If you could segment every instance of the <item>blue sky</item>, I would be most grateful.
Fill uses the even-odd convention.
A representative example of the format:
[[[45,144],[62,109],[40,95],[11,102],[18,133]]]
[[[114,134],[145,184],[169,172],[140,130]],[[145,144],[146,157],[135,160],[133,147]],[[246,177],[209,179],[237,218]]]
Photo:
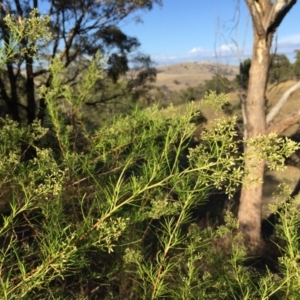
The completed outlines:
[[[216,61],[227,64],[237,64],[239,60],[251,56],[252,42],[252,23],[244,0],[163,0],[163,7],[156,6],[149,12],[139,12],[144,23],[127,22],[121,26],[122,30],[129,35],[137,37],[141,43],[141,51],[150,55],[153,60],[159,65],[171,64],[184,61],[200,61],[205,60]],[[286,17],[278,30],[273,42],[273,45],[277,44],[277,53],[285,53],[292,62],[294,55],[293,51],[300,48],[300,3],[297,3]]]

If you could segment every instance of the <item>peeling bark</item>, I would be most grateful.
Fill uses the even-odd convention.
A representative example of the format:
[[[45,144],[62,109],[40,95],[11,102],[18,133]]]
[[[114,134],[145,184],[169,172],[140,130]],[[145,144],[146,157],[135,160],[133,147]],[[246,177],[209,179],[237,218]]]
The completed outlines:
[[[265,102],[265,97],[269,64],[271,39],[266,40],[266,39],[255,34],[253,50],[253,56],[251,65],[245,113],[246,112],[247,125],[246,129],[247,133],[247,138],[252,138],[258,135],[266,133]],[[263,182],[262,184],[265,162],[256,158],[260,155],[255,155],[255,153],[261,151],[250,146],[245,146],[245,154],[252,157],[245,160],[245,166],[250,172],[252,179],[260,179],[262,183],[253,184],[248,187],[243,186],[242,189],[240,201],[240,207],[238,215],[240,229],[246,238],[248,240],[252,243],[256,243],[260,241],[262,210],[262,192]]]
[[[278,10],[274,5],[277,5],[277,1],[272,2],[269,0],[245,0],[252,17],[254,37],[253,46],[253,54],[250,71],[245,113],[247,122],[245,130],[247,139],[266,134],[271,128],[267,129],[267,121],[270,122],[278,112],[280,108],[286,100],[285,98],[276,106],[271,111],[267,119],[265,112],[265,97],[268,75],[270,55],[270,50],[274,33],[286,15],[298,0],[293,0],[287,1],[285,5]],[[256,149],[245,145],[245,151],[246,159],[245,166],[250,173],[250,178],[258,179],[259,183],[251,185],[247,188],[244,184],[241,192],[240,205],[238,215],[240,231],[243,233],[246,240],[251,245],[257,246],[261,240],[262,198],[262,193],[264,170],[265,162],[258,159],[260,149]],[[292,122],[291,118],[289,118],[277,128],[278,131]]]

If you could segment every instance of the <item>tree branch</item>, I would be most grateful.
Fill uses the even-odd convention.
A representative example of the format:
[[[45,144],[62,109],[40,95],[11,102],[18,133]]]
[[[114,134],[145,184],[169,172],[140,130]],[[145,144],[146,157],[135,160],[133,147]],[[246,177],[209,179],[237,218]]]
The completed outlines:
[[[85,105],[90,106],[94,106],[100,104],[102,104],[117,98],[123,96],[124,96],[125,93],[120,93],[116,94],[107,98],[98,100],[98,101],[89,102],[85,102]]]
[[[61,58],[62,57],[66,56],[66,61],[65,66],[69,65],[70,61],[69,56],[69,52],[72,46],[74,38],[78,33],[80,29],[81,23],[85,15],[84,12],[77,21],[75,25],[71,30],[69,33],[67,40],[64,35],[65,45],[65,47],[60,54]]]
[[[277,12],[277,13],[272,9],[271,13],[275,14],[274,16],[270,16],[270,19],[271,23],[265,25],[269,28],[266,28],[268,34],[271,32],[276,32],[274,31],[278,28],[285,17],[294,5],[296,4],[297,0],[288,0],[286,4],[283,8],[283,9]],[[274,20],[273,22],[271,21]]]
[[[266,123],[269,124],[275,117],[279,112],[288,99],[291,95],[293,93],[298,89],[300,88],[300,81],[297,82],[287,90],[284,92],[282,96],[273,108],[271,109],[266,118]]]
[[[11,104],[11,99],[8,95],[6,91],[6,89],[4,81],[3,81],[1,77],[0,80],[0,94],[3,100],[7,105],[9,108]],[[17,103],[15,104],[26,110],[27,108],[26,106],[20,103]]]
[[[300,109],[298,112],[289,114],[284,118],[278,122],[268,127],[267,132],[270,133],[275,133],[278,135],[279,135],[292,126],[296,124],[300,123]]]
[[[49,71],[45,69],[41,69],[41,70],[36,71],[33,73],[33,77],[37,77],[44,74],[49,72]]]
[[[254,0],[245,0],[251,14],[253,21],[254,25],[256,28],[257,34],[260,36],[262,36],[266,34],[266,32],[262,23],[262,18],[257,8],[257,5],[260,5]]]

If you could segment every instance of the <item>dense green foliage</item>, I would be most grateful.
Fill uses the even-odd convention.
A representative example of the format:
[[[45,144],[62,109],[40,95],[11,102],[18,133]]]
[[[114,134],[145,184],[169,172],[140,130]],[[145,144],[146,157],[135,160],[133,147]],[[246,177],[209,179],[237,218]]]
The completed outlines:
[[[21,124],[30,124],[37,118],[43,122],[47,108],[45,99],[40,96],[38,87],[44,84],[49,87],[52,83],[52,77],[49,68],[54,58],[59,58],[67,71],[62,79],[66,83],[78,84],[90,61],[99,50],[106,58],[104,70],[106,76],[102,76],[98,86],[110,86],[100,93],[96,93],[92,102],[95,110],[101,113],[103,104],[119,102],[125,97],[137,101],[137,97],[143,96],[148,90],[156,75],[149,56],[138,52],[140,44],[137,39],[126,34],[121,30],[119,24],[129,17],[137,18],[136,13],[141,10],[151,10],[154,5],[161,5],[161,0],[145,0],[141,1],[131,0],[113,0],[93,1],[89,0],[73,1],[58,0],[45,2],[20,0],[21,1],[7,1],[1,4],[0,38],[8,59],[2,63],[0,75],[0,95],[1,115],[9,114],[16,121]],[[130,71],[130,77],[127,77],[130,67],[135,69],[134,73]],[[45,14],[40,14],[39,10],[42,6],[41,11]],[[48,25],[46,31],[44,24]]]
[[[272,83],[278,83],[286,81],[294,77],[292,65],[286,55],[282,54],[275,54],[275,53],[271,55],[271,60],[269,74],[269,82]]]
[[[229,213],[225,218],[225,226],[214,228],[199,225],[207,219],[198,217],[210,191],[218,188],[226,190],[228,194],[233,193],[247,174],[242,168],[244,157],[237,154],[239,141],[235,139],[235,119],[217,121],[207,130],[202,133],[202,143],[188,151],[195,125],[189,122],[196,111],[193,105],[179,118],[171,108],[161,111],[156,108],[136,111],[126,117],[115,119],[112,124],[90,132],[80,120],[80,108],[93,85],[93,78],[87,75],[77,95],[71,94],[68,86],[60,83],[61,62],[56,61],[52,67],[54,87],[42,89],[47,102],[52,126],[48,129],[35,122],[31,128],[19,128],[17,124],[9,120],[2,119],[1,130],[1,206],[5,208],[0,232],[1,252],[0,299],[197,299],[233,298],[250,299],[257,297],[264,299],[275,292],[281,300],[284,293],[297,295],[299,287],[297,279],[288,284],[286,278],[268,273],[259,274],[256,270],[246,266],[246,249],[241,243],[241,236],[236,235],[237,222]],[[272,167],[283,166],[283,155],[288,154],[296,147],[292,144],[272,136],[249,141],[262,149],[262,158],[268,158]],[[293,261],[298,254],[297,240],[292,240],[283,247],[284,259],[279,265],[282,274],[292,271],[294,277]],[[56,105],[58,96],[62,95],[74,108],[74,123],[69,126],[62,106]],[[24,142],[36,148],[36,158],[20,164],[20,146]],[[210,94],[202,101],[219,108],[227,100],[224,95]],[[95,74],[102,67],[95,60],[87,74]],[[232,249],[222,246],[222,238],[231,239]],[[297,213],[290,216],[291,224],[296,224]],[[282,226],[284,239],[291,232]],[[275,156],[272,150],[278,146]],[[292,245],[293,253],[287,252]],[[261,283],[263,288],[256,287]]]
[[[297,50],[295,51],[296,55],[296,60],[293,66],[294,70],[294,74],[297,79],[299,80],[300,78],[300,50]]]
[[[271,56],[269,71],[269,75],[268,79],[269,83],[274,84],[284,82],[291,79],[299,79],[300,61],[300,56],[298,52],[300,51],[296,50],[296,60],[292,65],[286,55],[282,54],[273,53]],[[246,90],[248,86],[249,76],[249,72],[251,65],[251,59],[247,59],[240,63],[240,71],[235,80],[242,89]]]
[[[256,178],[250,178],[243,166],[245,158],[238,150],[241,143],[235,130],[236,117],[217,120],[202,132],[200,141],[195,142],[192,137],[198,125],[191,121],[200,113],[194,102],[190,103],[185,112],[178,116],[172,107],[161,110],[157,108],[137,109],[110,120],[101,126],[88,122],[84,104],[93,100],[95,88],[104,72],[105,61],[98,52],[82,76],[80,82],[75,86],[62,80],[67,69],[59,58],[53,60],[48,71],[51,75],[51,84],[41,87],[40,92],[47,105],[47,117],[42,124],[37,119],[26,127],[8,118],[0,118],[0,210],[1,214],[0,239],[0,299],[10,299],[224,299],[299,299],[299,215],[297,199],[292,199],[283,205],[272,209],[281,216],[276,233],[272,238],[275,243],[281,242],[271,257],[279,260],[269,265],[262,263],[262,267],[255,265],[256,259],[249,260],[247,247],[237,231],[238,225],[232,213],[224,207],[222,224],[213,225],[210,215],[223,200],[219,199],[210,207],[210,194],[218,189],[232,196],[241,183],[255,184]],[[261,159],[267,159],[270,169],[283,169],[285,157],[290,155],[299,146],[289,140],[270,135],[248,140],[249,145],[260,148]],[[226,95],[212,92],[204,95],[201,105],[208,105],[217,111],[228,101]],[[30,158],[24,160],[24,145],[34,150]],[[18,50],[9,57],[3,52],[2,63],[14,57]],[[30,37],[33,33],[29,30],[26,34]]]
[[[246,59],[246,60],[240,63],[240,68],[239,75],[237,75],[236,80],[236,81],[241,88],[245,90],[248,88],[249,74],[250,69],[251,65],[251,59]]]
[[[175,91],[171,91],[165,86],[157,88],[156,92],[154,95],[154,102],[162,106],[162,107],[166,107],[172,103],[173,105],[186,104],[190,102],[197,101],[201,100],[208,91],[214,91],[218,95],[224,93],[229,93],[232,89],[232,83],[224,76],[219,75],[215,75],[209,80],[208,80],[203,84],[199,84],[198,86],[192,87],[183,88],[177,92]]]

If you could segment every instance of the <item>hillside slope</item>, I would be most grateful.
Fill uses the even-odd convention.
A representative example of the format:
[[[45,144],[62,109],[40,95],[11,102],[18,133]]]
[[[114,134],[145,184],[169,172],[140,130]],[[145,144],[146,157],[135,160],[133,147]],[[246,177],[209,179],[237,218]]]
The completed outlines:
[[[230,81],[237,75],[239,71],[239,67],[235,66],[224,65],[210,62],[188,62],[184,63],[170,65],[159,67],[157,67],[157,72],[158,70],[156,85],[159,86],[166,86],[168,89],[177,91],[181,89],[185,88],[189,86],[196,86],[203,83],[207,80],[211,79],[213,76],[218,74],[227,77]]]

